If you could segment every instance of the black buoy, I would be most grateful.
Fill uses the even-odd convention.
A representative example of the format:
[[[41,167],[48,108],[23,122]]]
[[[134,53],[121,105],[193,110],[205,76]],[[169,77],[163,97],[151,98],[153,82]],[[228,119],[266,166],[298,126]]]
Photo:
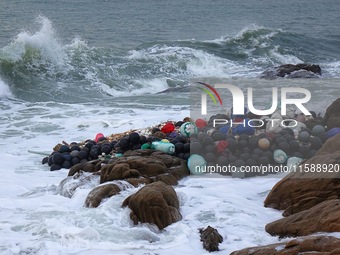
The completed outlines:
[[[61,169],[61,165],[57,164],[52,164],[50,168],[50,171],[60,170]]]
[[[52,158],[52,162],[55,164],[62,165],[65,160],[64,156],[59,152],[57,152],[53,154]]]

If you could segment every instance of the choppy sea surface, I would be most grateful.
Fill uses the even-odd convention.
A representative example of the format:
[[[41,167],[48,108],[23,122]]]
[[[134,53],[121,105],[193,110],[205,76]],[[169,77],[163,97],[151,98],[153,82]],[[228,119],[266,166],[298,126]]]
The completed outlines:
[[[0,231],[0,254],[205,254],[199,239],[198,228],[210,225],[218,229],[224,239],[218,254],[227,254],[234,250],[279,241],[264,231],[264,225],[281,217],[280,212],[262,207],[266,195],[279,178],[254,178],[246,179],[191,177],[182,180],[176,190],[180,200],[183,219],[160,232],[146,224],[134,226],[129,218],[129,210],[120,208],[123,199],[137,190],[131,189],[109,199],[97,209],[84,208],[83,204],[90,187],[79,190],[71,199],[58,195],[57,186],[67,174],[67,170],[52,172],[41,164],[42,156],[27,151],[51,152],[53,146],[62,141],[78,142],[95,137],[96,133],[112,134],[136,128],[144,128],[166,120],[180,120],[189,115],[189,92],[176,90],[189,85],[191,79],[247,80],[247,84],[253,79],[259,84],[258,76],[264,70],[282,64],[313,63],[321,65],[323,78],[313,82],[306,80],[298,81],[312,90],[314,111],[321,112],[338,96],[336,87],[327,85],[328,81],[340,78],[340,26],[340,5],[331,0],[319,1],[287,1],[283,4],[270,1],[178,1],[108,1],[102,0],[42,1],[2,0],[0,4]],[[175,92],[157,93],[174,87]]]

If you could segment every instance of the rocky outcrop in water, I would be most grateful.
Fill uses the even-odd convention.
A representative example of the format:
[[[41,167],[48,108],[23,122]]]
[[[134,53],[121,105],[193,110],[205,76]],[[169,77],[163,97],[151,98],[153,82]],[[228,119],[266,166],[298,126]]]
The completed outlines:
[[[126,157],[116,159],[116,160],[103,166],[101,170],[101,177],[100,182],[103,183],[108,181],[119,180],[124,180],[132,178],[144,178],[152,180],[156,179],[161,180],[171,185],[176,184],[178,180],[190,174],[186,166],[186,162],[182,159],[157,151],[151,151],[150,149],[148,156],[145,156],[145,151],[143,152],[144,156],[139,156],[139,151],[129,152]]]
[[[292,78],[318,78],[321,74],[321,69],[319,65],[311,64],[295,64],[297,65],[289,64],[285,64],[280,66],[273,69],[270,69],[266,70],[262,73],[260,77],[263,78],[270,79],[274,79],[279,77]]]
[[[287,237],[304,236],[315,233],[322,232],[340,232],[340,199],[334,199],[332,200],[328,200],[314,206],[309,209],[300,212],[289,216],[266,225],[266,231],[272,235],[276,235],[280,237]]]
[[[203,229],[199,229],[200,235],[200,240],[201,240],[203,244],[203,248],[208,251],[211,252],[215,251],[219,251],[219,243],[222,243],[223,241],[223,237],[218,233],[217,229],[214,228],[210,226],[206,227],[208,228]]]
[[[93,208],[98,207],[103,200],[104,199],[109,198],[117,194],[121,191],[121,189],[118,185],[114,184],[108,184],[104,185],[98,186],[92,190],[91,191],[88,195],[85,201],[85,207]]]
[[[162,229],[171,224],[180,220],[182,217],[179,211],[179,203],[176,192],[170,185],[177,185],[179,180],[190,174],[185,160],[162,152],[149,149],[145,150],[138,149],[133,151],[129,150],[119,157],[113,157],[100,159],[88,160],[76,164],[70,168],[67,178],[62,181],[59,186],[60,194],[71,198],[78,188],[93,188],[89,193],[83,206],[93,208],[98,207],[104,200],[109,198],[118,194],[123,190],[144,185],[138,192],[130,196],[124,200],[123,206],[128,206],[131,210],[131,218],[135,225],[139,222],[154,224]]]
[[[340,135],[337,129],[339,124],[333,125],[326,134],[329,138],[317,152],[314,156],[300,164],[296,172],[291,173],[276,184],[270,192],[264,202],[264,206],[283,210],[283,218],[266,225],[266,231],[281,238],[286,237],[300,237],[288,242],[256,247],[247,248],[242,250],[233,252],[232,255],[249,255],[262,254],[266,255],[303,254],[335,254],[340,254],[340,239],[328,236],[308,236],[317,234],[321,232],[330,232],[328,233],[340,232],[340,140]],[[340,104],[340,100],[336,99],[327,109],[326,114],[323,120],[324,124],[336,123],[339,116]]]
[[[167,185],[177,185],[179,180],[185,176],[189,175],[189,171],[184,160],[164,153],[159,151],[149,150],[139,150],[135,151],[129,151],[125,153],[123,157],[107,160],[98,160],[90,161],[75,165],[69,171],[68,177],[61,182],[59,186],[60,194],[71,198],[78,188],[93,188],[87,197],[84,206],[87,207],[98,207],[103,200],[111,197],[128,188],[136,187],[160,181]],[[116,183],[104,184],[113,181]],[[86,169],[92,169],[88,173]]]
[[[325,117],[324,115],[323,121],[324,125],[326,125],[328,130],[334,128],[339,128],[340,126],[340,98],[339,98],[333,102],[326,110]]]
[[[264,246],[254,247],[244,249],[237,251],[231,253],[231,255],[303,255],[336,255],[340,254],[340,239],[334,237],[322,236],[315,236],[309,237],[295,239],[288,242],[282,243],[273,244]]]
[[[128,151],[123,157],[104,162],[96,173],[100,175],[100,183],[105,184],[106,182],[117,181],[123,181],[132,186],[136,187],[160,181],[165,184],[170,185],[177,185],[179,179],[189,175],[189,172],[185,161],[176,157],[157,151],[150,150],[148,151]],[[109,184],[105,185],[101,185],[93,189],[88,195],[85,202],[85,207],[97,207],[105,199],[117,194],[126,188],[121,185],[113,184]],[[72,172],[81,171],[88,166],[92,162],[88,162],[80,166],[76,166],[70,169],[71,174]],[[74,177],[69,177],[67,178],[71,179]]]
[[[163,229],[169,225],[182,219],[182,217],[179,211],[179,201],[176,193],[174,189],[170,186],[160,181],[149,184],[143,187],[136,193],[130,196],[125,199],[122,205],[123,207],[128,206],[131,210],[130,217],[134,224],[138,224],[138,222],[145,223],[155,224],[159,229]]]
[[[321,232],[340,232],[340,172],[340,134],[339,134],[327,140],[327,141],[314,157],[302,163],[299,168],[299,172],[290,174],[276,184],[267,197],[265,201],[265,206],[274,208],[280,210],[284,210],[283,214],[284,218],[271,223],[267,224],[266,231],[272,235],[277,235],[280,237],[303,236]]]
[[[283,215],[286,216],[308,209],[326,200],[335,199],[339,198],[340,194],[340,174],[335,170],[339,168],[340,160],[340,133],[332,138],[328,139],[321,149],[317,152],[315,156],[305,162],[298,168],[298,172],[289,174],[274,186],[264,202],[265,206],[284,211]],[[333,172],[325,173],[309,172],[305,172],[304,169],[309,169],[312,165],[321,167],[323,165],[329,168],[327,170],[333,169]]]

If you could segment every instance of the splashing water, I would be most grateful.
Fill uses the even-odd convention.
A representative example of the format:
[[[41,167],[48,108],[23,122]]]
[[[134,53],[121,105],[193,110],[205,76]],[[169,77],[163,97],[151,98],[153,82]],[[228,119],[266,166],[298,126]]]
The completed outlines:
[[[7,84],[5,84],[5,82],[1,80],[1,77],[0,80],[0,98],[4,97],[8,97],[12,96],[12,94]]]
[[[3,53],[11,60],[16,61],[26,57],[25,55],[29,52],[34,55],[38,55],[41,59],[47,62],[52,62],[55,64],[60,65],[64,64],[64,60],[66,56],[62,46],[58,40],[58,38],[50,20],[43,16],[39,16],[35,19],[40,26],[40,28],[37,32],[33,33],[29,31],[24,31],[18,34],[16,38],[7,46],[2,49]]]

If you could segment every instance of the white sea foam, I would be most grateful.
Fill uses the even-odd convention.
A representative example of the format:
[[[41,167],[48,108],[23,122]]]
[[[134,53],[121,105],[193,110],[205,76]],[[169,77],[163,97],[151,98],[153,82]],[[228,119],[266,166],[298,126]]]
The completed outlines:
[[[323,74],[327,77],[335,77],[339,78],[340,76],[340,61],[336,61],[334,62],[326,63],[321,65],[322,69],[324,66],[324,69],[322,70]]]
[[[256,73],[253,69],[243,65],[238,64],[232,61],[220,58],[211,54],[207,54],[206,52],[200,51],[195,51],[195,57],[189,60],[187,64],[187,69],[191,77],[205,77],[209,76],[214,77],[223,77],[227,78],[237,76],[246,76],[250,77]]]
[[[259,38],[265,39],[269,39],[273,37],[278,34],[278,33],[284,31],[280,29],[273,30],[253,23],[253,24],[248,25],[245,27],[234,36],[233,38],[237,39],[241,39],[246,35],[250,33],[261,31],[261,30],[267,32],[259,36]],[[252,39],[257,39],[256,37],[252,37]]]
[[[140,50],[134,50],[130,51],[129,59],[132,60],[155,62],[156,66],[161,64],[162,71],[167,72],[169,77],[171,77],[174,70],[176,70],[178,76],[189,77],[188,78],[209,76],[222,77],[226,77],[241,76],[245,75],[250,76],[254,73],[254,69],[220,57],[214,55],[199,49],[197,49],[186,47],[159,45],[155,45],[149,48]]]
[[[0,98],[4,97],[8,97],[12,96],[12,94],[9,87],[5,82],[1,80],[1,77],[0,79]]]
[[[279,31],[283,31],[281,30],[275,30],[277,31],[271,30],[263,26],[259,26],[259,25],[253,23],[246,26],[242,29],[236,33],[224,36],[211,40],[207,40],[204,42],[209,42],[221,44],[224,44],[231,41],[243,39],[247,34],[257,32],[261,30],[265,30],[269,32],[265,34],[260,36],[260,37],[265,38],[271,38],[276,35]],[[257,39],[253,37],[252,37],[252,39]]]
[[[42,16],[38,16],[36,20],[40,27],[37,31],[33,33],[29,31],[24,31],[20,32],[14,40],[8,45],[2,49],[3,53],[7,55],[7,57],[15,61],[20,60],[28,49],[37,50],[42,60],[51,61],[56,64],[60,64],[60,65],[64,63],[65,54],[63,50],[63,47],[59,41],[51,22],[48,18]]]
[[[293,55],[289,54],[283,54],[279,52],[279,46],[275,46],[273,50],[270,51],[270,57],[271,57],[277,62],[281,64],[285,64],[289,63],[290,64],[294,64],[303,63],[303,61],[297,57]]]
[[[115,97],[130,96],[135,96],[148,94],[152,94],[166,90],[168,87],[166,80],[168,79],[164,78],[154,78],[152,79],[140,79],[133,81],[133,84],[130,84],[127,88],[126,86],[124,91],[118,90],[109,86],[106,84],[99,81],[97,83],[101,88],[103,92]]]

